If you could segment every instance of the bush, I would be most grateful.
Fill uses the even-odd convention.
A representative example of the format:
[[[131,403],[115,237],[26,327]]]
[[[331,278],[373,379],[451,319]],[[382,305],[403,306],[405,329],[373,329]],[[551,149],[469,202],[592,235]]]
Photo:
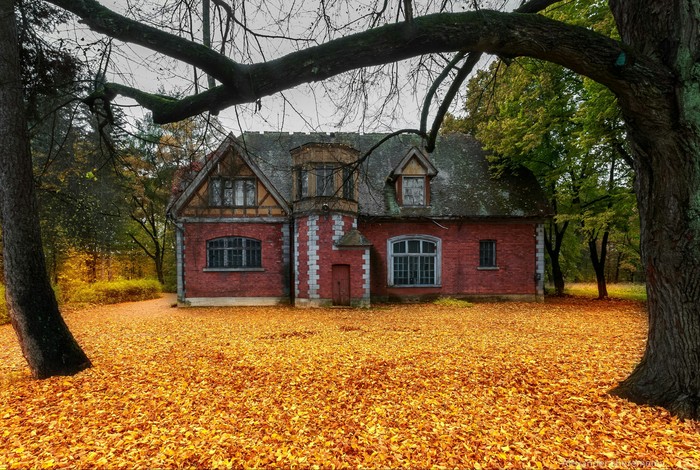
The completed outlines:
[[[436,305],[447,307],[460,308],[465,308],[472,307],[471,303],[465,300],[449,297],[443,297],[438,299],[433,302]]]
[[[5,299],[5,290],[4,286],[0,285],[0,325],[6,324],[10,322],[9,314],[7,310]]]
[[[159,282],[155,280],[122,280],[124,281],[98,282],[82,286],[67,295],[69,302],[74,303],[109,304],[132,301],[137,301],[158,298],[161,291],[161,286]]]

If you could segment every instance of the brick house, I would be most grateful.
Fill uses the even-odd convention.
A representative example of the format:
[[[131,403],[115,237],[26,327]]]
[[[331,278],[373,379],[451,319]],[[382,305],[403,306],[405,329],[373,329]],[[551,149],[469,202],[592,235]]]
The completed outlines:
[[[372,301],[416,300],[442,296],[468,298],[535,300],[543,299],[544,259],[544,222],[551,211],[533,175],[525,170],[494,178],[479,143],[469,136],[457,134],[441,136],[432,155],[422,152],[419,137],[403,135],[390,138],[365,158],[361,158],[386,135],[362,134],[245,133],[238,138],[229,135],[214,152],[176,182],[169,214],[176,224],[178,299],[181,305],[257,305],[291,303],[297,306],[345,305],[367,306]]]

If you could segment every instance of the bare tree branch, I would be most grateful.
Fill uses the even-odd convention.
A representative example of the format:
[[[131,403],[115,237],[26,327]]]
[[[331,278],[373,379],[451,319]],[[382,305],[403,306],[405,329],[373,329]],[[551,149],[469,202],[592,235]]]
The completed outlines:
[[[92,0],[50,0],[55,4],[81,16],[93,29],[135,43],[194,65],[216,77],[223,85],[196,95],[179,100],[146,93],[122,85],[108,84],[102,96],[92,96],[92,100],[120,94],[131,97],[153,112],[154,122],[161,123],[178,120],[207,111],[214,113],[231,106],[255,100],[304,83],[320,81],[349,70],[394,62],[423,54],[461,50],[513,56],[525,55],[558,63],[608,86],[614,92],[631,94],[634,86],[653,83],[655,89],[670,90],[672,86],[671,74],[662,64],[627,50],[621,43],[589,30],[549,19],[537,15],[488,11],[434,14],[415,18],[412,22],[391,24],[351,35],[291,53],[271,61],[249,65],[239,64],[203,46],[140,24],[108,10]],[[618,66],[621,55],[626,59]]]

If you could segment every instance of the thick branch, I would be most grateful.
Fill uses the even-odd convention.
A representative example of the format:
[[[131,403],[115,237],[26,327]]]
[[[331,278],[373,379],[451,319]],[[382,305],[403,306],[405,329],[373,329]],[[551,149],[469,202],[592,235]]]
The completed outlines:
[[[238,64],[202,46],[143,25],[135,26],[134,22],[101,7],[91,0],[50,0],[80,16],[93,28],[122,40],[141,44],[153,50],[187,62],[217,77],[223,85],[198,95],[172,103],[123,87],[108,86],[112,91],[129,96],[153,111],[155,121],[159,123],[174,121],[207,111],[217,111],[234,105],[252,101],[304,83],[319,81],[350,70],[389,63],[424,54],[462,50],[510,56],[528,56],[557,63],[589,77],[607,86],[618,95],[632,95],[637,87],[655,88],[662,94],[671,89],[671,75],[663,65],[627,50],[618,42],[589,30],[531,14],[485,11],[435,14],[416,18],[412,21],[386,25],[291,53],[270,62],[245,65]],[[153,40],[159,34],[167,36],[167,40]]]
[[[250,87],[246,84],[237,83],[246,77],[246,66],[237,63],[203,45],[177,36],[128,18],[110,10],[93,0],[52,0],[51,3],[75,14],[87,25],[93,30],[122,41],[137,44],[194,66],[214,77],[243,96]],[[251,96],[249,100],[255,99]]]

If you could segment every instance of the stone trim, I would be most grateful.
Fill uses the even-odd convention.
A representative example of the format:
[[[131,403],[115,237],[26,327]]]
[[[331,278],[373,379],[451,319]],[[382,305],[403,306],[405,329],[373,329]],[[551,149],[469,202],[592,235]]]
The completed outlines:
[[[536,267],[535,272],[536,292],[537,300],[542,301],[544,300],[545,261],[545,244],[544,224],[541,223],[536,226],[535,234],[536,232]]]
[[[319,292],[320,288],[319,281],[319,257],[318,253],[319,249],[319,237],[318,233],[319,229],[319,215],[312,215],[307,218],[308,242],[308,299],[319,299]]]
[[[198,297],[196,298],[186,298],[177,302],[179,307],[205,307],[250,306],[262,306],[285,305],[290,303],[289,297]]]

